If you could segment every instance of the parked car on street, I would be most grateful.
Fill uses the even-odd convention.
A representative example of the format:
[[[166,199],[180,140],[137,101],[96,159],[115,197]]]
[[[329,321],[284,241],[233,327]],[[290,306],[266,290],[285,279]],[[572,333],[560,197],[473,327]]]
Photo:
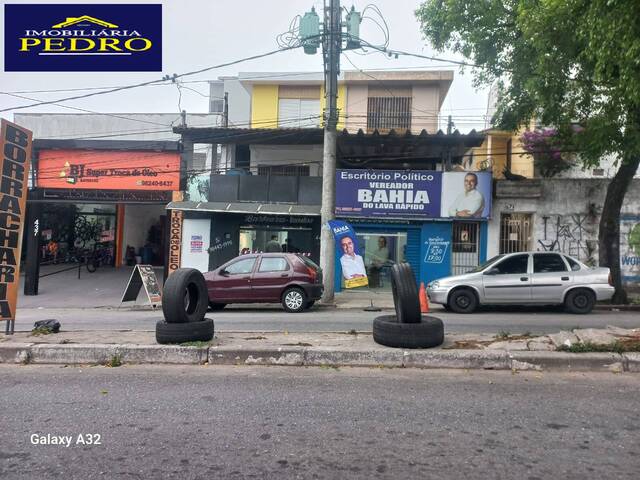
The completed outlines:
[[[311,260],[303,255],[287,253],[262,253],[240,255],[216,269],[204,274],[208,292],[209,304],[212,310],[220,310],[230,303],[281,303],[287,312],[299,312],[309,308],[320,298],[323,292],[322,273],[320,268]]]
[[[597,301],[608,300],[612,298],[614,290],[609,268],[592,268],[567,255],[551,252],[519,252],[496,256],[466,274],[446,277],[430,282],[427,286],[427,294],[431,302],[441,304],[446,308],[458,313],[471,313],[480,305],[504,305],[563,304],[568,312],[583,314],[590,312]]]

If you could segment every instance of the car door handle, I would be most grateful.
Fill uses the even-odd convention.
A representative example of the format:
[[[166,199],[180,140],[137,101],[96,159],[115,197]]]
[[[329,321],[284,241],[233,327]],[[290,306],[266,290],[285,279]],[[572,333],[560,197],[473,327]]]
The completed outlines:
[[[521,277],[520,280],[523,281],[528,281],[528,277]]]
[[[282,278],[287,277],[290,275],[288,274],[284,273],[286,274],[281,274],[280,277],[284,277]]]
[[[560,278],[562,279],[560,280],[564,281],[568,281],[569,279],[570,278],[565,276]]]

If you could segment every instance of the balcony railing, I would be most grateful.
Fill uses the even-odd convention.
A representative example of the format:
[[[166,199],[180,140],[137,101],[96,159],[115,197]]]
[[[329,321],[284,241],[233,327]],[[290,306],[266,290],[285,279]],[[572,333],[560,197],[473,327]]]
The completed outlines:
[[[190,182],[185,200],[195,201],[230,202],[283,203],[305,205],[321,205],[322,178],[305,176],[253,175],[209,175],[196,177]]]

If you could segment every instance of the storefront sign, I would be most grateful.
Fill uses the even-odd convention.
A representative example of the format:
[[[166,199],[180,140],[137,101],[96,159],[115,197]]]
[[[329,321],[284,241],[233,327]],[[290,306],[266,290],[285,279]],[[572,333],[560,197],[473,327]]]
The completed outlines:
[[[31,158],[32,138],[32,132],[2,119],[1,128],[0,146],[2,151],[0,190],[0,320],[15,320],[19,282],[19,275],[22,239],[27,192],[27,180]]]
[[[119,150],[105,151],[75,150],[40,150],[38,157],[37,185],[44,188],[85,189],[151,190],[162,191],[173,191],[180,189],[180,155],[176,152],[128,151]]]
[[[179,268],[181,264],[181,254],[182,230],[183,212],[179,210],[171,210],[170,223],[169,259],[168,260],[168,274],[170,274]]]
[[[491,210],[491,172],[451,172],[392,170],[336,170],[336,214],[349,217],[431,218],[488,218]]]
[[[132,301],[136,301],[140,290],[144,286],[145,292],[151,305],[155,306],[161,302],[161,291],[154,271],[152,265],[136,265],[133,270],[131,276],[123,294],[121,302]]]
[[[332,220],[328,222],[334,236],[336,243],[336,253],[341,265],[343,279],[345,288],[352,288],[366,286],[368,285],[368,279],[362,256],[358,254],[357,238],[354,229],[347,223],[340,220]]]
[[[243,223],[248,225],[265,224],[273,225],[277,224],[296,225],[312,225],[315,217],[311,216],[299,216],[277,215],[259,215],[251,214],[244,216]]]

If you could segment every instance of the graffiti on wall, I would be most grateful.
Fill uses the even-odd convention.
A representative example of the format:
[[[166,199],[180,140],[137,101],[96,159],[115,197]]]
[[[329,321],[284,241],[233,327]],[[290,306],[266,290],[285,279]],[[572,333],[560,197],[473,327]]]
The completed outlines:
[[[621,234],[621,242],[620,249],[621,255],[620,259],[623,278],[626,282],[640,282],[640,215],[622,215],[620,224]]]
[[[584,214],[574,213],[576,214],[542,216],[543,238],[538,240],[539,250],[561,252],[576,258],[591,266],[597,263],[596,256],[598,243],[597,238],[596,217],[590,213]]]

